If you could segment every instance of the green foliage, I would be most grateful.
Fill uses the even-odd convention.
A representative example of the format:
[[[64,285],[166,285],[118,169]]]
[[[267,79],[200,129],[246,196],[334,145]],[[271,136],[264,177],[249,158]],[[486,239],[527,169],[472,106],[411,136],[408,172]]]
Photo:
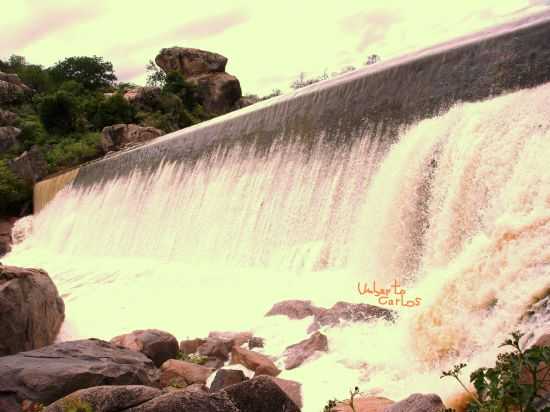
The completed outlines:
[[[328,400],[324,407],[323,408],[322,412],[330,412],[336,407],[338,403],[346,403],[349,405],[353,412],[357,412],[356,411],[354,403],[354,398],[359,395],[361,394],[359,387],[356,386],[354,389],[349,391],[350,395],[350,399],[346,401],[340,401],[335,398],[331,399],[333,400]]]
[[[191,354],[186,354],[182,352],[178,352],[177,356],[176,354],[176,359],[201,365],[205,364],[207,362],[208,358],[207,356],[202,356],[198,354],[195,353]]]
[[[92,122],[95,128],[99,130],[106,126],[122,123],[133,123],[135,116],[135,111],[134,109],[121,94],[117,93],[112,96],[100,99],[97,104],[95,113],[92,117]]]
[[[8,166],[7,160],[0,160],[0,214],[5,214],[16,213],[20,204],[32,199],[32,189],[24,182],[16,176],[14,174]]]
[[[166,79],[166,74],[156,65],[154,61],[150,60],[146,67],[147,76],[146,83],[147,86],[158,87],[163,87],[165,83]]]
[[[94,91],[111,88],[117,77],[114,75],[112,63],[104,61],[102,57],[94,56],[90,57],[86,56],[79,56],[77,57],[69,57],[55,64],[49,71],[52,79],[59,84],[69,80],[73,80],[79,83],[87,90]]]
[[[83,117],[83,109],[77,98],[72,94],[64,90],[61,90],[56,93],[44,96],[38,99],[38,112],[43,125],[48,132],[53,133],[65,134],[82,129]]]
[[[61,138],[54,144],[50,146],[46,152],[46,158],[50,172],[55,172],[65,168],[76,166],[87,161],[95,159],[101,154],[100,149],[100,133],[89,132],[82,134],[74,134]]]
[[[62,406],[63,412],[95,412],[91,405],[87,402],[80,399],[70,397],[72,398],[67,398],[62,402]]]
[[[550,405],[541,409],[539,404],[550,402],[544,388],[548,388],[550,384],[550,347],[532,347],[526,350],[521,349],[519,342],[523,335],[516,331],[511,334],[512,338],[506,340],[500,347],[511,347],[513,351],[499,354],[494,368],[479,368],[470,375],[470,381],[476,390],[475,394],[470,392],[459,377],[461,370],[467,365],[462,363],[450,370],[443,372],[442,377],[454,377],[464,389],[471,395],[473,400],[468,405],[467,412],[510,412],[514,411],[525,412],[550,412]]]

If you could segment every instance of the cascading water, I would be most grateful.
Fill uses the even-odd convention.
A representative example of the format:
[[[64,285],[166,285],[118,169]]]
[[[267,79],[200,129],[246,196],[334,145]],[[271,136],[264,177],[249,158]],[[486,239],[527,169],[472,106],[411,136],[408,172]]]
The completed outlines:
[[[215,151],[191,164],[166,161],[150,172],[135,168],[131,173],[89,186],[70,184],[33,219],[33,232],[5,259],[8,264],[44,268],[51,274],[65,300],[68,314],[61,339],[92,336],[106,339],[134,329],[154,327],[170,331],[180,338],[203,336],[211,330],[251,330],[267,339],[266,352],[279,357],[285,347],[304,338],[309,320],[291,321],[281,317],[262,317],[272,304],[283,299],[310,299],[324,307],[339,301],[376,303],[375,298],[358,294],[357,283],[374,281],[387,285],[398,277],[410,296],[422,298],[420,306],[399,309],[396,324],[383,322],[327,328],[330,352],[280,376],[304,383],[305,410],[318,410],[329,397],[341,397],[357,384],[363,391],[399,399],[413,392],[436,392],[446,398],[457,391],[452,382],[440,382],[440,371],[465,360],[473,368],[494,363],[498,345],[513,328],[522,327],[535,334],[548,326],[548,314],[541,311],[531,317],[524,316],[532,305],[547,294],[550,283],[550,84],[477,103],[458,104],[444,115],[417,123],[400,133],[398,142],[390,146],[382,137],[367,131],[355,138],[353,144],[336,147],[319,135],[314,146],[304,150],[301,143],[278,140],[262,155],[251,146],[235,146]]]

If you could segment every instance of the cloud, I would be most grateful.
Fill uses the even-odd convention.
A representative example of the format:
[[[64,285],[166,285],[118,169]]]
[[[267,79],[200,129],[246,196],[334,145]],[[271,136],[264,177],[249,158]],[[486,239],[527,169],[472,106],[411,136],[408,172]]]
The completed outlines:
[[[20,50],[31,44],[39,41],[55,33],[64,31],[70,27],[79,25],[95,18],[100,14],[100,9],[95,5],[89,3],[76,6],[61,6],[53,8],[35,7],[32,8],[32,14],[25,19],[25,23],[21,24],[14,24],[10,26],[4,27],[0,41],[0,55],[6,55],[16,53]]]
[[[361,53],[370,46],[369,45],[383,40],[389,28],[394,24],[400,20],[400,16],[396,13],[386,10],[376,10],[368,12],[363,12],[348,16],[341,20],[341,28],[346,32],[360,35],[360,41],[356,48],[357,52]]]

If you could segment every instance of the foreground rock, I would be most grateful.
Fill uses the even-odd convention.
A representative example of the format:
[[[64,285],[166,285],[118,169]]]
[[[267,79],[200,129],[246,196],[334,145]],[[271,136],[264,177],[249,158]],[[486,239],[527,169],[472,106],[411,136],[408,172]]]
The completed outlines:
[[[378,397],[371,396],[363,398],[355,398],[353,403],[354,409],[350,406],[349,400],[345,402],[341,402],[336,405],[331,411],[332,412],[385,412],[388,407],[394,404],[392,400],[382,397]]]
[[[242,412],[299,412],[300,409],[298,405],[280,385],[276,383],[276,380],[268,376],[260,376],[253,379],[234,385],[228,387],[220,392],[226,393],[237,408]]]
[[[285,358],[284,363],[287,370],[296,368],[304,363],[308,359],[314,355],[316,351],[328,352],[328,341],[326,336],[318,332],[316,332],[308,338],[296,344],[287,347],[284,354]]]
[[[231,364],[235,364],[238,363],[255,372],[255,376],[262,375],[277,376],[281,372],[271,360],[262,354],[239,347],[233,347],[231,354]]]
[[[180,342],[179,350],[184,354],[191,354],[196,353],[198,349],[202,344],[206,343],[206,339],[195,338],[197,339],[192,339],[184,340]]]
[[[46,272],[35,269],[27,269],[0,265],[0,357],[42,347],[53,343],[64,319],[64,304],[59,295],[56,287]]]
[[[174,386],[182,388],[195,383],[205,384],[209,376],[213,373],[214,369],[199,365],[189,362],[171,359],[162,364],[160,372],[161,372],[160,381],[162,387]]]
[[[203,412],[245,412],[242,410],[237,409],[231,399],[224,393],[209,394],[196,391],[176,391],[157,397],[150,401],[135,407],[124,410],[124,412]]]
[[[11,126],[2,126],[0,129],[0,154],[5,153],[14,148],[19,144],[18,136],[21,134],[21,130],[15,127]]]
[[[16,158],[8,162],[10,169],[18,176],[28,184],[33,184],[45,177],[48,173],[48,164],[44,155],[38,146],[34,146],[28,151],[26,151]]]
[[[216,392],[224,388],[235,384],[240,383],[248,379],[241,370],[223,369],[218,370],[211,384],[210,389],[211,392]]]
[[[438,412],[442,411],[446,408],[439,396],[435,394],[412,394],[407,398],[392,405],[385,409],[385,412]]]
[[[394,317],[393,311],[376,306],[367,304],[355,304],[344,302],[338,302],[329,309],[323,309],[315,314],[313,323],[309,326],[308,331],[310,333],[316,331],[324,326],[335,326],[339,324],[343,321],[354,322],[366,322],[378,319],[383,319],[388,321],[392,321]]]
[[[12,229],[15,223],[16,219],[14,218],[0,218],[0,257],[6,254],[11,250],[12,240]]]
[[[26,99],[33,91],[21,81],[17,74],[15,74],[0,72],[0,104],[15,103],[20,102]]]
[[[158,386],[158,372],[151,360],[141,353],[117,347],[110,343],[95,339],[59,343],[40,349],[0,358],[0,397],[5,404],[20,404],[24,399],[47,405],[80,389],[105,385],[135,385]],[[8,409],[2,412],[12,412]]]
[[[315,306],[308,300],[285,300],[277,303],[267,312],[265,316],[269,316],[282,315],[286,316],[290,319],[296,319],[300,320],[310,316],[314,316],[320,312],[326,310]]]
[[[146,142],[161,136],[165,134],[162,130],[151,127],[145,127],[134,124],[115,124],[117,125],[108,126],[103,129],[101,135],[101,144],[102,150],[106,153],[115,150],[119,150],[125,147],[140,143]]]
[[[125,348],[143,353],[151,359],[157,367],[160,367],[163,363],[169,359],[175,359],[178,353],[178,343],[176,338],[169,333],[154,329],[137,330],[127,334],[121,335],[111,339],[111,343]]]
[[[146,386],[134,385],[126,386],[100,386],[79,390],[57,401],[45,408],[43,412],[66,412],[71,406],[75,407],[80,405],[81,407],[88,406],[93,412],[114,412],[137,406],[153,399],[161,395],[162,391],[156,388]]]

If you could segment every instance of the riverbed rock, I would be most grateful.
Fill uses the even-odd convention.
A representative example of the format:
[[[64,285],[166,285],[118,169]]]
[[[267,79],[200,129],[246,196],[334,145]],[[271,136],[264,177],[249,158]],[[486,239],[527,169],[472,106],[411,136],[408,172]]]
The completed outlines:
[[[146,330],[137,330],[127,334],[121,335],[111,339],[111,343],[125,348],[143,353],[151,359],[158,368],[168,359],[175,359],[178,353],[178,343],[176,338],[172,335],[166,332],[154,329],[148,329]]]
[[[372,305],[366,304],[355,304],[344,302],[338,302],[329,309],[323,309],[315,314],[313,323],[309,326],[308,331],[310,333],[316,331],[324,326],[335,326],[339,324],[343,321],[352,322],[366,322],[378,319],[383,319],[391,322],[394,318],[394,313],[387,309]]]
[[[393,404],[385,409],[385,412],[440,412],[446,408],[439,396],[435,394],[413,394],[405,399]]]
[[[310,316],[314,316],[321,311],[325,310],[324,309],[314,306],[310,300],[287,300],[276,303],[264,316],[269,316],[282,315],[286,316],[290,319],[296,319],[300,320]]]
[[[161,69],[167,73],[175,71],[180,73],[187,77],[199,74],[219,72],[224,72],[228,59],[220,54],[193,48],[173,47],[171,48],[163,48],[155,58],[155,62]]]
[[[355,398],[353,403],[354,409],[353,411],[348,400],[344,402],[338,402],[336,406],[330,411],[333,412],[385,412],[387,408],[395,403],[395,402],[387,398],[381,397],[371,396],[361,398]]]
[[[28,184],[33,184],[45,177],[48,173],[48,164],[44,155],[39,147],[35,145],[28,151],[23,152],[20,156],[8,162],[8,165],[15,174]]]
[[[260,337],[256,337],[252,336],[248,341],[248,349],[253,350],[251,349],[258,348],[263,348],[264,346],[264,339]]]
[[[100,144],[105,154],[110,151],[119,150],[126,146],[146,142],[166,134],[162,130],[152,127],[145,127],[134,124],[117,124],[103,128],[101,135],[101,140]]]
[[[273,362],[266,356],[259,353],[236,346],[234,346],[231,353],[231,364],[240,364],[253,371],[258,375],[262,375],[277,376],[281,372]]]
[[[209,333],[208,338],[213,338],[222,340],[228,342],[232,342],[231,346],[240,346],[247,342],[253,336],[251,332],[245,331],[240,332],[222,331],[213,331]]]
[[[215,392],[224,388],[244,381],[248,379],[241,370],[221,369],[216,372],[216,374],[210,386],[210,391]]]
[[[206,342],[199,346],[197,350],[197,353],[203,356],[212,357],[220,359],[224,361],[228,359],[230,353],[233,346],[233,340],[221,340],[223,339],[209,337]]]
[[[316,351],[328,352],[328,341],[326,336],[319,332],[315,332],[308,338],[296,344],[287,347],[284,354],[285,357],[284,362],[287,370],[296,368],[304,363],[308,359],[314,355]]]
[[[12,240],[12,229],[15,223],[16,219],[14,218],[0,218],[0,257],[6,254],[11,250]]]
[[[226,393],[238,409],[242,412],[300,412],[300,407],[289,395],[272,377],[266,376],[259,376],[241,383],[230,386],[219,392]]]
[[[203,412],[245,412],[238,409],[227,395],[222,392],[210,394],[197,391],[180,390],[182,391],[173,391],[155,398],[143,404],[124,410],[124,412]]]
[[[17,120],[17,114],[14,113],[10,111],[0,109],[0,126],[13,126],[16,124]]]
[[[172,386],[181,387],[185,387],[192,384],[197,383],[205,384],[209,376],[213,373],[214,369],[193,363],[189,362],[171,359],[163,363],[160,370],[161,375],[160,378],[160,383],[162,387]]]
[[[39,348],[53,343],[59,331],[65,315],[64,304],[54,283],[46,272],[38,269],[29,269],[0,265],[0,356],[8,355]]]
[[[44,409],[43,412],[66,412],[70,406],[87,405],[95,412],[115,412],[122,411],[128,408],[137,406],[162,395],[162,391],[156,388],[139,385],[129,385],[125,386],[100,386],[79,390],[54,402]]]
[[[39,349],[0,358],[0,395],[6,401],[15,401],[19,403],[25,400],[42,403],[47,405],[80,389],[105,385],[131,385],[158,386],[159,373],[150,359],[141,353],[118,347],[110,343],[96,339],[88,339],[58,343]]]
[[[190,339],[181,341],[179,347],[180,351],[184,354],[189,354],[196,353],[199,346],[200,346],[206,342],[206,339],[197,338],[195,339]]]

